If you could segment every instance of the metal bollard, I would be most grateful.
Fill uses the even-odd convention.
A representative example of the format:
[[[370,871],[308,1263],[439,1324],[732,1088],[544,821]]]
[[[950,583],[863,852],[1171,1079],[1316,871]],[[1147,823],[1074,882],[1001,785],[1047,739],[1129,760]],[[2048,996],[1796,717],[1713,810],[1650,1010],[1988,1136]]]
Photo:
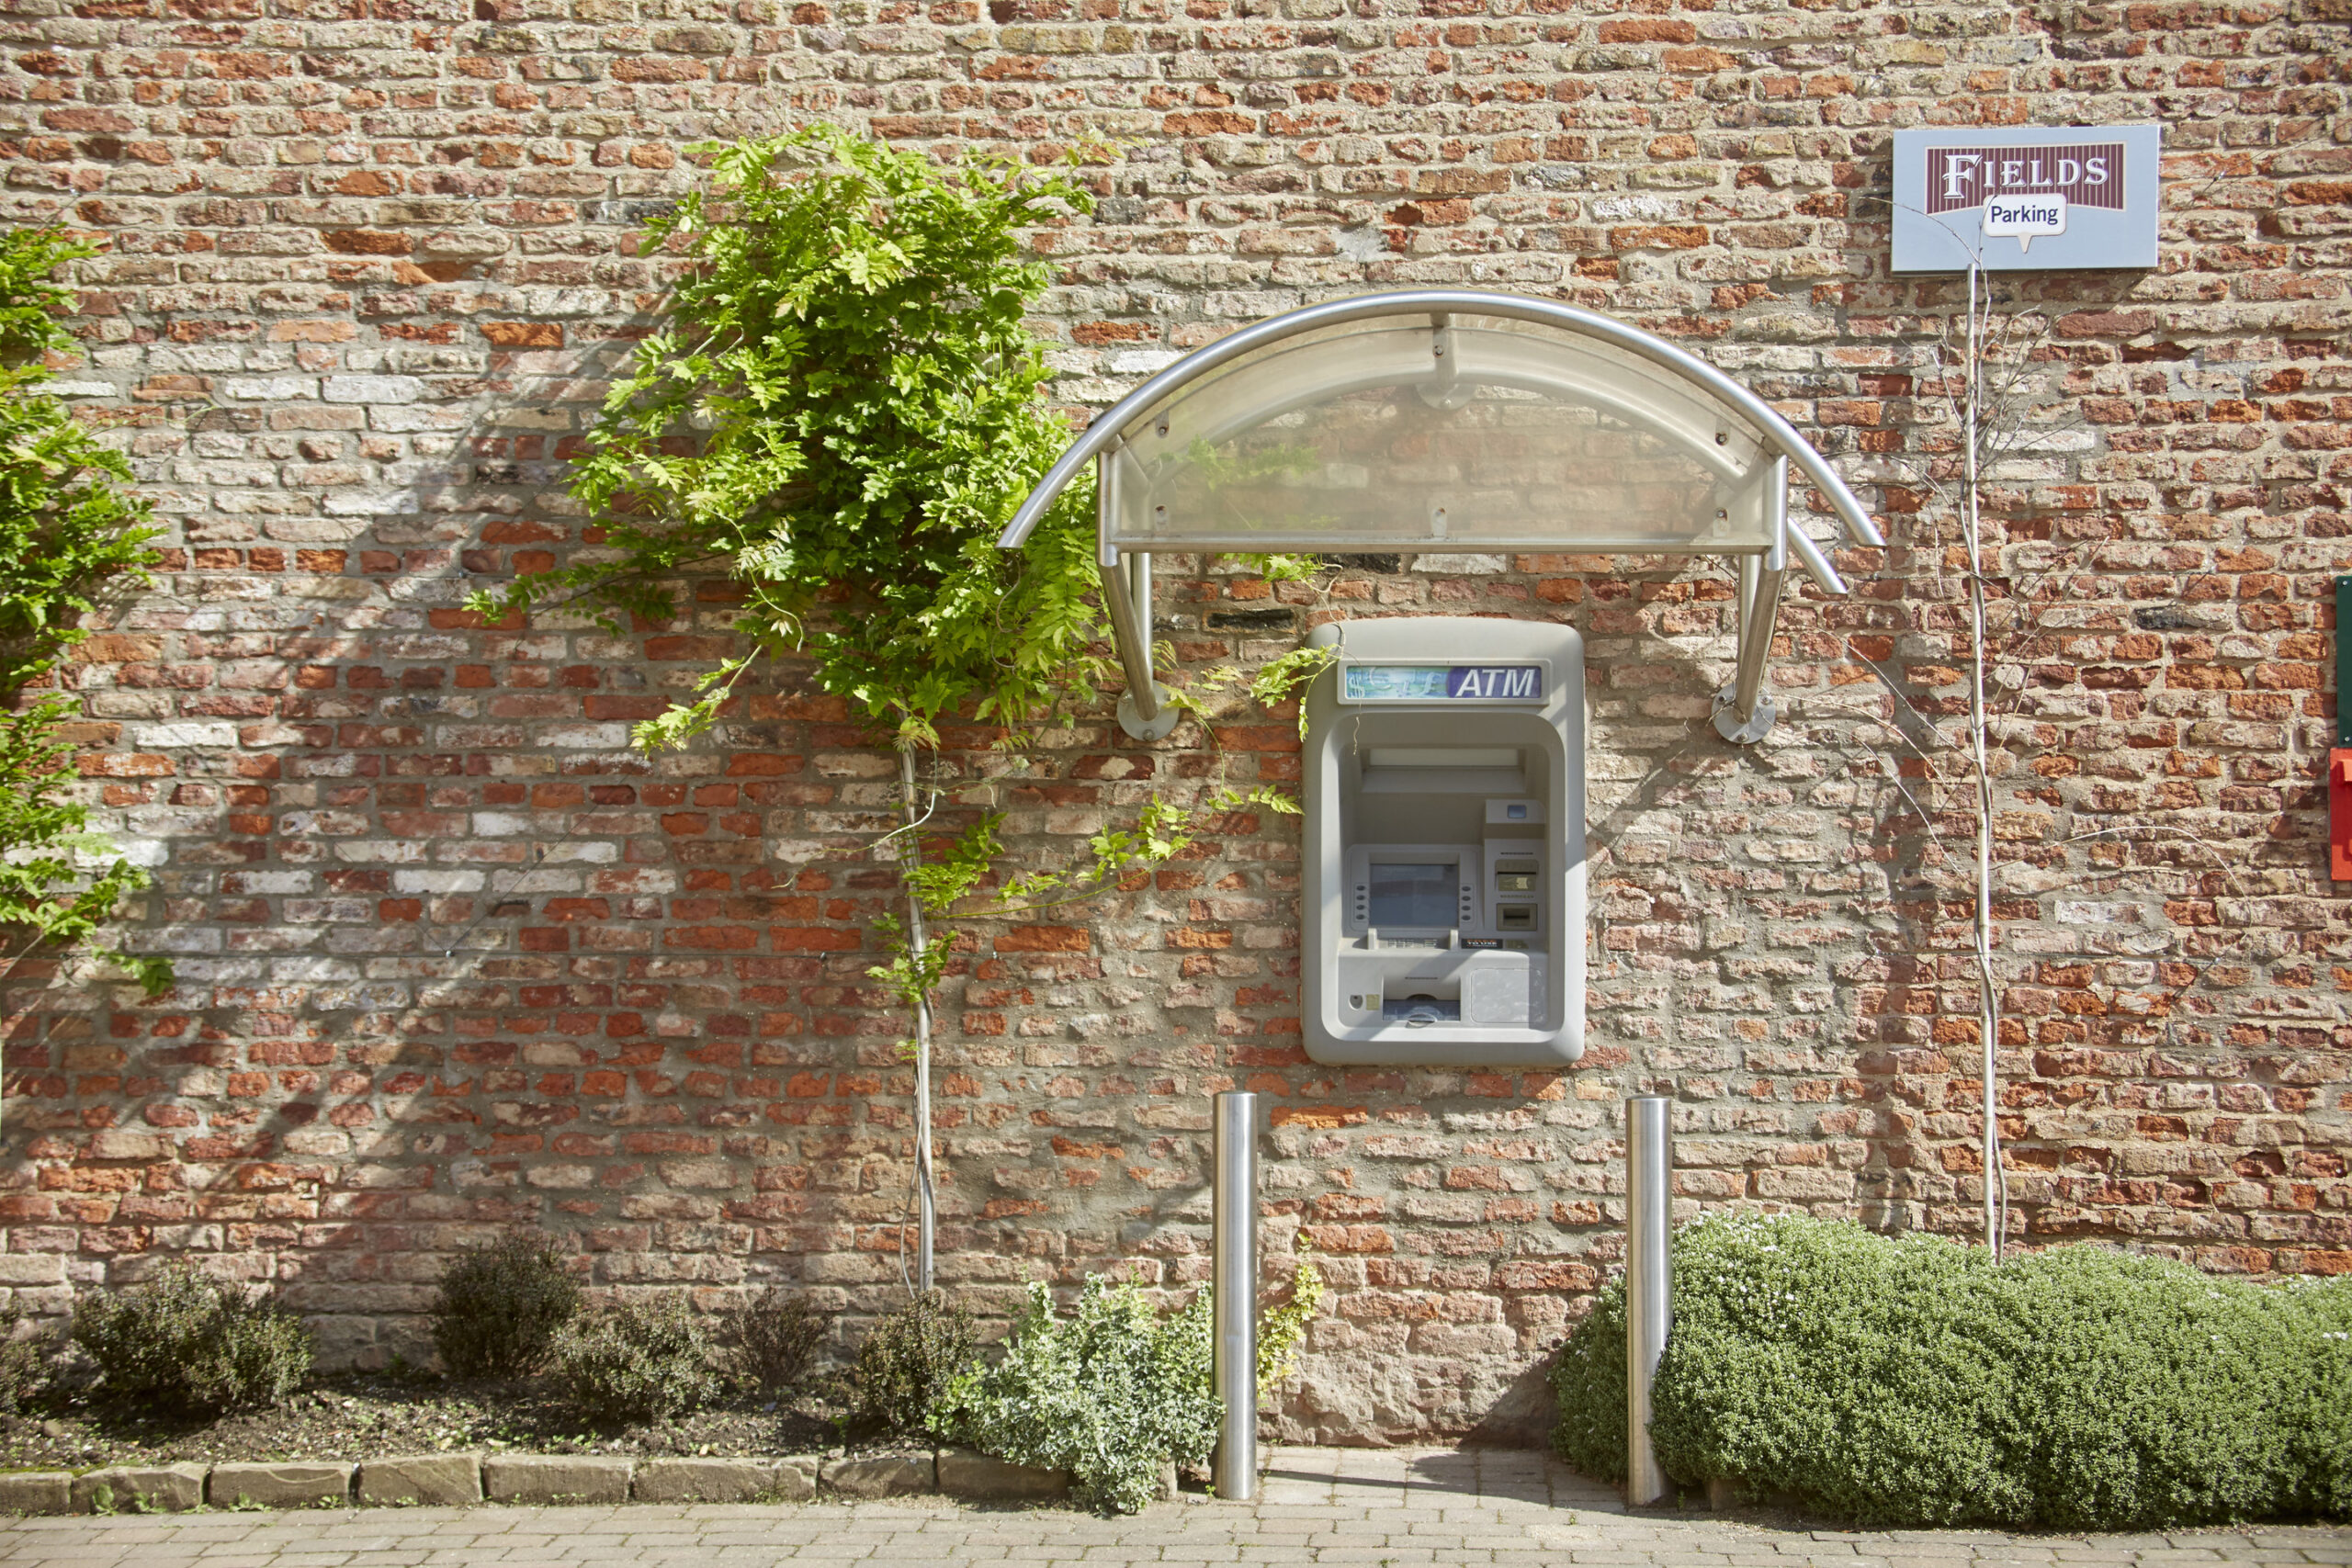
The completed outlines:
[[[1257,1425],[1257,1095],[1235,1090],[1216,1094],[1214,1130],[1213,1256],[1213,1386],[1224,1407],[1212,1466],[1216,1495],[1223,1501],[1250,1502],[1258,1495]]]
[[[1627,1338],[1628,1502],[1641,1507],[1663,1499],[1669,1484],[1658,1463],[1650,1433],[1653,1381],[1671,1328],[1671,1271],[1669,1244],[1671,1145],[1668,1098],[1639,1095],[1627,1099]]]

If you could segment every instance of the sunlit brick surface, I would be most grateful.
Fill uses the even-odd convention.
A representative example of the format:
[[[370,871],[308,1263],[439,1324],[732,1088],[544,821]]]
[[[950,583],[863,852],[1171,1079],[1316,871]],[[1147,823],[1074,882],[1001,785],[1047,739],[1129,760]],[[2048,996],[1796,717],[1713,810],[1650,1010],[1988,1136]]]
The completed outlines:
[[[1297,1048],[1295,824],[1237,812],[1149,884],[1024,921],[971,924],[941,1007],[942,1278],[996,1314],[1024,1280],[1115,1268],[1172,1288],[1205,1275],[1207,1094],[1242,1082],[1270,1100],[1270,1243],[1314,1257],[1336,1287],[1282,1429],[1347,1441],[1541,1429],[1540,1363],[1618,1252],[1618,1098],[1638,1086],[1676,1094],[1682,1207],[1788,1206],[1961,1234],[1979,1198],[1963,797],[1883,721],[1896,710],[1864,656],[1951,734],[1962,704],[1952,522],[1902,465],[1951,451],[1933,341],[1959,291],[1884,276],[1887,130],[1931,120],[2167,122],[2163,268],[2002,283],[2002,299],[2046,305],[2045,433],[1996,469],[1996,596],[2040,594],[2023,620],[1996,614],[2004,1114],[2023,1238],[2113,1237],[2240,1271],[2352,1268],[2344,911],[2327,885],[2319,767],[2333,729],[2329,574],[2348,568],[2346,23],[2341,5],[1700,6],[1216,0],[870,6],[566,0],[18,0],[0,70],[11,215],[61,214],[112,247],[81,268],[79,403],[118,419],[170,535],[155,587],[124,596],[73,668],[79,768],[107,822],[159,878],[129,941],[178,957],[182,987],[162,1003],[25,964],[10,990],[0,1282],[37,1313],[181,1249],[284,1284],[337,1361],[422,1353],[417,1313],[448,1252],[512,1221],[551,1232],[607,1287],[691,1284],[707,1307],[780,1280],[861,1319],[894,1298],[910,1143],[903,1023],[864,975],[893,877],[866,850],[896,811],[894,761],[785,666],[707,746],[649,761],[626,737],[731,645],[724,586],[706,579],[676,623],[609,636],[574,618],[485,629],[459,601],[587,542],[561,478],[615,358],[650,328],[662,275],[627,236],[693,177],[685,145],[820,113],[907,141],[980,141],[1028,157],[1114,141],[1093,220],[1041,232],[1057,397],[1098,407],[1179,353],[1281,308],[1351,290],[1421,282],[1519,288],[1622,314],[1699,348],[1811,431],[1891,524],[1894,549],[1840,555],[1856,596],[1788,604],[1770,682],[1788,717],[1751,752],[1722,745],[1704,718],[1732,659],[1731,584],[1720,565],[1475,555],[1347,564],[1314,592],[1164,562],[1162,628],[1187,671],[1280,651],[1323,616],[1429,612],[1558,616],[1584,631],[1591,663],[1592,1049],[1571,1073],[1321,1072]],[[953,730],[946,825],[1001,806],[1024,865],[1057,865],[1148,796],[1295,778],[1291,720],[1237,710],[1218,734],[1133,747],[1098,713],[1047,733],[1017,770]]]

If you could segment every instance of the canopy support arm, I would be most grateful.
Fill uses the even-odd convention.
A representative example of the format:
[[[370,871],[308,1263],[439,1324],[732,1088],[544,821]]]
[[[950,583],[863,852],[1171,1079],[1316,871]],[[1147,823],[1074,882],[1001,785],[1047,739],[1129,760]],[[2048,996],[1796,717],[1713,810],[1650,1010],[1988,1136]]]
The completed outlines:
[[[1098,554],[1098,571],[1127,689],[1118,702],[1117,716],[1122,730],[1135,740],[1157,741],[1172,732],[1182,715],[1163,700],[1165,689],[1155,681],[1154,670],[1151,560],[1148,553],[1135,552],[1123,558],[1106,547]],[[1117,466],[1114,449],[1101,453],[1097,462],[1097,512],[1106,519],[1116,505]],[[1098,536],[1108,536],[1105,526]]]
[[[1791,523],[1787,514],[1788,458],[1775,457],[1767,485],[1768,525],[1775,542],[1768,555],[1741,557],[1738,561],[1737,661],[1734,681],[1715,694],[1712,722],[1723,738],[1736,744],[1752,744],[1770,731],[1778,716],[1774,704],[1761,691],[1788,564],[1790,545],[1798,540],[1812,544]]]

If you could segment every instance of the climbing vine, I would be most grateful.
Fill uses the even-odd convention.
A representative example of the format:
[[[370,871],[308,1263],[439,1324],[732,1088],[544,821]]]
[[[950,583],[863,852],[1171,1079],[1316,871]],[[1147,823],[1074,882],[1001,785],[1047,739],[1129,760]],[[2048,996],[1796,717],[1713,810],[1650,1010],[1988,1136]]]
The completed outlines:
[[[146,505],[122,489],[132,479],[126,457],[105,445],[43,386],[52,378],[46,357],[78,346],[55,319],[72,301],[55,277],[61,265],[96,251],[51,229],[18,229],[0,236],[0,980],[28,954],[94,942],[125,897],[148,884],[147,873],[119,856],[110,840],[88,828],[88,807],[64,793],[74,779],[59,728],[79,709],[52,686],[64,656],[87,635],[82,625],[109,579],[141,577],[154,559]],[[102,946],[97,951],[127,970],[152,997],[173,984],[170,962]]]
[[[695,698],[637,728],[640,747],[679,746],[716,722],[740,681],[764,656],[790,649],[811,659],[814,682],[906,747],[935,746],[940,717],[961,711],[1017,728],[1068,702],[1091,696],[1106,666],[1092,650],[1105,634],[1092,589],[1091,484],[1072,486],[1018,554],[995,547],[996,529],[1067,443],[1069,432],[1038,396],[1048,371],[1023,313],[1047,284],[1044,265],[1024,254],[1020,232],[1089,209],[1091,198],[1071,177],[977,154],[951,167],[820,124],[778,138],[699,146],[710,180],[650,225],[646,248],[678,264],[662,327],[643,342],[612,385],[571,491],[599,521],[595,551],[471,601],[486,615],[579,602],[604,616],[673,617],[680,572],[721,565],[746,591],[736,626],[748,649],[707,671]]]
[[[996,547],[1000,528],[1068,443],[1069,429],[1044,402],[1045,349],[1023,320],[1049,280],[1023,235],[1089,211],[1091,197],[1074,175],[976,153],[950,165],[817,124],[777,138],[697,146],[708,180],[650,226],[644,248],[675,268],[660,325],[617,372],[569,488],[595,523],[587,551],[469,600],[486,617],[573,606],[617,632],[623,618],[675,619],[682,579],[721,570],[741,586],[740,651],[701,672],[693,694],[633,730],[640,749],[683,747],[720,721],[747,675],[779,652],[807,660],[814,682],[899,750],[908,822],[875,850],[895,855],[909,907],[876,922],[888,960],[870,971],[905,1003],[916,1022],[917,1188],[928,1202],[928,1009],[956,940],[930,919],[1018,916],[1100,895],[1185,852],[1204,815],[1248,806],[1295,812],[1281,790],[1209,788],[1190,809],[1149,797],[1130,824],[1101,828],[1069,865],[1000,877],[1001,813],[989,812],[957,834],[925,833],[913,756],[938,748],[942,722],[961,716],[999,727],[1004,750],[1017,753],[1046,718],[1097,698],[1111,673],[1097,581],[1091,479],[1067,488],[1016,554]],[[1277,581],[1310,574],[1312,560],[1270,556],[1244,565]]]
[[[1040,395],[1048,371],[1023,315],[1047,285],[1046,267],[1023,252],[1022,231],[1090,210],[1091,197],[1073,177],[979,154],[950,165],[817,124],[777,138],[700,146],[710,179],[650,226],[645,248],[680,265],[661,328],[640,344],[610,389],[571,491],[599,521],[593,552],[469,600],[486,616],[576,604],[616,628],[620,615],[672,618],[681,573],[720,566],[747,590],[736,624],[747,648],[703,673],[693,696],[634,729],[645,750],[682,746],[718,722],[740,681],[765,656],[789,649],[810,660],[814,681],[906,750],[935,747],[942,717],[961,712],[1002,725],[1013,748],[1039,718],[1096,695],[1110,669],[1096,651],[1109,633],[1095,596],[1091,481],[1067,489],[1018,554],[997,548],[996,532],[1069,439]],[[1015,915],[1090,897],[1188,848],[1194,814],[1152,797],[1131,826],[1101,829],[1072,866],[1012,876],[966,916]],[[899,852],[907,892],[927,914],[946,915],[989,883],[1003,850],[992,813],[956,836]],[[882,926],[898,956],[879,973],[912,1001],[938,980],[946,941],[918,960],[895,920]],[[1297,808],[1280,790],[1213,791],[1199,809]],[[1271,556],[1247,563],[1277,581],[1306,576],[1312,560]],[[1261,680],[1272,702],[1298,655]]]
[[[1300,811],[1295,798],[1273,785],[1220,788],[1192,811],[1151,796],[1142,807],[1131,829],[1106,826],[1088,838],[1081,856],[1067,868],[1015,874],[989,894],[980,894],[1004,848],[997,833],[1004,814],[989,812],[956,838],[933,840],[919,859],[910,857],[901,865],[901,880],[926,914],[987,919],[1023,916],[1092,897],[1182,854],[1193,841],[1193,827],[1201,810],[1218,812],[1255,807],[1291,816]],[[936,987],[944,971],[953,933],[917,949],[894,916],[877,920],[892,960],[867,971],[911,1007]]]

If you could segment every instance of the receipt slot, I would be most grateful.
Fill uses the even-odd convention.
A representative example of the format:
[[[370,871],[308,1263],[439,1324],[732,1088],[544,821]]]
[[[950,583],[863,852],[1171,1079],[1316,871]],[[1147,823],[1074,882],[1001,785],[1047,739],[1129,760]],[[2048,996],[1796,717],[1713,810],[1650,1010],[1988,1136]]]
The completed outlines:
[[[1424,617],[1343,623],[1317,628],[1309,642],[1340,653],[1308,692],[1304,785],[1306,863],[1302,958],[1306,1046],[1313,1060],[1337,1065],[1534,1066],[1573,1063],[1582,1055],[1585,941],[1583,673],[1580,637],[1567,626],[1492,619]]]

